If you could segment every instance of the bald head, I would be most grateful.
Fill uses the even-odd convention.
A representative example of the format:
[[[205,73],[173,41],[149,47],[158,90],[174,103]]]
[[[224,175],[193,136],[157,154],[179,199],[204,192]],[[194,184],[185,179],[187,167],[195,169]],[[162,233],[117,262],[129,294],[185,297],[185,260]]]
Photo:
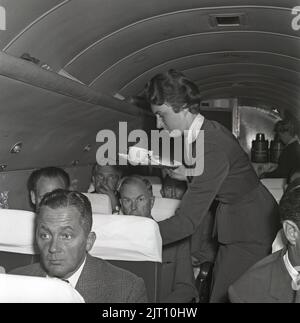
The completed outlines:
[[[147,217],[151,218],[151,211],[154,203],[154,199],[152,191],[152,186],[150,182],[144,178],[135,175],[135,176],[126,177],[122,181],[119,188],[120,202],[123,214],[128,215],[133,215]]]

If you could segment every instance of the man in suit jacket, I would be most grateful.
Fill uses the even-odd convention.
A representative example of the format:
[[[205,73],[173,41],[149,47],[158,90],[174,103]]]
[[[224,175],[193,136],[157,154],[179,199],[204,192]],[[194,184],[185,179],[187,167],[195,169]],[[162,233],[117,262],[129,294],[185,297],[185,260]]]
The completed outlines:
[[[273,197],[260,182],[251,164],[247,155],[231,132],[217,122],[206,120],[201,114],[201,99],[198,87],[180,72],[171,69],[168,72],[154,76],[146,85],[145,92],[151,106],[152,111],[157,117],[157,128],[163,128],[174,133],[185,133],[186,145],[185,150],[191,152],[193,146],[196,147],[196,170],[204,166],[203,174],[189,172],[192,177],[187,191],[183,197],[179,210],[174,216],[159,223],[160,230],[164,245],[183,239],[193,234],[199,225],[201,225],[213,201],[218,201],[219,205],[216,214],[214,235],[218,238],[219,246],[214,269],[211,302],[227,302],[227,292],[230,285],[256,262],[264,257],[270,252],[273,241],[279,228],[279,219],[277,215],[277,204]],[[200,155],[202,146],[205,150]],[[200,151],[197,159],[197,152],[198,148]],[[187,154],[190,159],[192,154]]]
[[[188,239],[174,243],[163,248],[162,253],[162,271],[161,275],[160,302],[169,303],[188,303],[196,299],[198,295],[195,286],[190,251],[190,244]],[[146,179],[139,176],[129,176],[131,177],[126,177],[122,180],[119,188],[121,208],[124,215],[133,215],[147,217],[152,219],[151,212],[154,202],[154,198],[151,183]]]
[[[120,166],[113,165],[106,165],[102,166],[96,163],[93,167],[92,172],[92,183],[94,190],[92,193],[104,194],[109,196],[111,202],[112,212],[113,214],[118,212],[120,208],[119,204],[119,200],[117,190],[118,183],[122,176],[122,170]]]
[[[262,178],[288,178],[295,169],[299,167],[300,163],[300,145],[296,133],[296,129],[294,123],[288,119],[277,121],[274,131],[278,134],[279,138],[285,145],[285,147],[282,152],[280,156],[278,161],[278,165],[276,169],[270,172],[267,172],[261,175]]]
[[[60,168],[56,167],[46,167],[44,168],[38,169],[32,172],[28,180],[27,184],[30,196],[30,200],[35,209],[37,209],[38,205],[41,201],[44,195],[56,189],[69,189],[70,185],[70,178],[67,172]]]
[[[34,264],[13,270],[12,274],[60,278],[67,281],[82,295],[86,302],[97,303],[115,303],[117,302],[126,303],[147,302],[144,281],[133,274],[112,265],[101,259],[91,257],[88,253],[91,249],[96,238],[95,233],[91,232],[92,224],[92,216],[91,205],[88,199],[81,193],[58,189],[45,195],[38,207],[37,214],[36,241],[40,251],[41,263]]]
[[[238,280],[229,288],[229,295],[231,302],[238,303],[287,303],[300,302],[300,230],[300,188],[291,191],[287,191],[280,202],[280,212],[284,234],[288,242],[288,247],[277,252],[265,258],[256,264],[250,269]]]

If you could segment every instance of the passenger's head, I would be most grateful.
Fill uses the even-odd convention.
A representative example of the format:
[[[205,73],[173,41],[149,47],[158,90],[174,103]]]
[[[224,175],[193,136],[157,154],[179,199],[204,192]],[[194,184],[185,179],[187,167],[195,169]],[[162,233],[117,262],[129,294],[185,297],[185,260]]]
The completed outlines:
[[[187,78],[185,75],[178,71],[172,69],[166,72],[156,75],[148,82],[145,88],[145,95],[148,101],[151,105],[152,112],[157,116],[157,128],[163,128],[170,131],[178,129],[182,131],[188,129],[192,119],[194,119],[195,115],[200,113],[200,93],[197,85]]]
[[[45,194],[50,192],[56,189],[69,189],[70,184],[70,180],[69,176],[63,169],[55,167],[45,167],[47,168],[42,168],[34,171],[30,176],[28,182],[28,187],[32,204],[37,207],[40,202]]]
[[[92,170],[92,181],[94,186],[97,193],[100,193],[102,185],[108,186],[112,191],[116,191],[117,189],[118,183],[122,175],[122,172],[119,166],[113,166],[109,165],[101,166],[102,165],[95,164]]]
[[[287,191],[283,196],[280,202],[279,206],[279,210],[283,228],[285,236],[289,243],[289,246],[291,250],[291,256],[300,266],[300,205],[300,188],[295,188],[297,189],[291,191]]]
[[[166,176],[163,181],[161,192],[162,197],[181,200],[187,189],[187,185],[186,181],[180,181],[175,179],[168,176]]]
[[[300,178],[300,168],[298,168],[294,170],[291,174],[289,180],[289,182],[292,182],[296,179]]]
[[[121,207],[123,214],[128,215],[133,215],[146,217],[151,218],[151,211],[154,204],[155,199],[153,195],[151,183],[146,179],[137,175],[134,175],[129,177],[125,177],[122,181],[119,188],[120,200]]]
[[[42,265],[49,276],[67,279],[80,267],[84,260],[88,251],[90,251],[96,238],[95,233],[91,232],[92,224],[92,212],[90,202],[86,196],[78,192],[59,189],[45,195],[38,207],[37,213],[36,241],[40,252]]]
[[[291,172],[287,180],[287,184],[285,188],[287,190],[293,190],[300,186],[300,168],[297,168],[292,171]]]
[[[292,120],[288,119],[284,119],[284,120],[279,121],[275,124],[274,131],[278,136],[281,141],[285,144],[288,144],[290,140],[294,138],[296,135],[296,129],[295,125]]]

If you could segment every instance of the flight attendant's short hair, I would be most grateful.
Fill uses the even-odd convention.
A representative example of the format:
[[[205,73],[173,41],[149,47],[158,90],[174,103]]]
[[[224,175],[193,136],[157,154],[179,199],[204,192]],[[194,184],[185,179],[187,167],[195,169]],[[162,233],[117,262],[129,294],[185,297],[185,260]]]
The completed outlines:
[[[191,113],[196,114],[200,113],[200,106],[201,98],[200,93],[198,87],[194,82],[189,79],[182,73],[173,69],[171,69],[166,72],[155,75],[146,85],[144,92],[145,92],[145,96],[150,104],[161,105],[165,103],[169,103],[172,107],[175,113],[177,113],[187,108]]]

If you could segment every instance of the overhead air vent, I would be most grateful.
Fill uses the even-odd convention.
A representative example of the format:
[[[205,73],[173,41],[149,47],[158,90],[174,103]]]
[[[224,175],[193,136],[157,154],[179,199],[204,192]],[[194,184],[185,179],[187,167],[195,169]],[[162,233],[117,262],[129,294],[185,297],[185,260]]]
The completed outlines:
[[[210,15],[210,21],[212,26],[215,27],[239,27],[245,25],[246,25],[246,15],[243,13],[235,13],[233,14],[222,14]]]
[[[239,26],[241,24],[239,16],[219,16],[221,17],[216,17],[216,19],[218,26]]]

